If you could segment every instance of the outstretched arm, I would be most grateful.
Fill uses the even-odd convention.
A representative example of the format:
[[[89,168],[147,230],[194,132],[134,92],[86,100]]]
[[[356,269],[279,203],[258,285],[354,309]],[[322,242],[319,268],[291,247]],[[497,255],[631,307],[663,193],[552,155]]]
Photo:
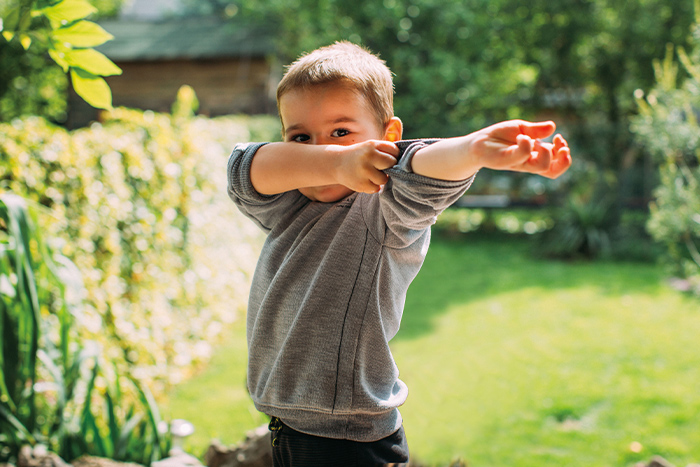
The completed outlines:
[[[381,186],[387,182],[387,177],[383,170],[395,165],[399,151],[395,144],[385,141],[371,140],[347,146],[299,144],[291,142],[271,143],[261,147],[256,154],[251,165],[251,181],[254,187],[259,193],[269,195],[281,193],[299,188],[337,184],[345,186],[354,191],[370,193],[377,192]]]
[[[557,178],[565,172],[571,164],[570,149],[562,136],[556,135],[552,143],[544,143],[539,140],[554,134],[555,126],[554,122],[539,122],[535,123],[518,120],[513,120],[496,124],[465,136],[442,140],[419,150],[413,157],[412,168],[415,173],[433,178],[448,180],[464,180],[482,168],[532,173],[551,178]]]

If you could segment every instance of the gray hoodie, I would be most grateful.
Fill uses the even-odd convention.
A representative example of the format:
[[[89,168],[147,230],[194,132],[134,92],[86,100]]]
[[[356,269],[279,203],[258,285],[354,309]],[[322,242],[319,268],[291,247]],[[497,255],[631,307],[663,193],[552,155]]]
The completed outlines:
[[[238,208],[268,233],[252,282],[247,314],[247,337],[249,350],[248,389],[258,410],[281,419],[296,430],[318,436],[368,442],[387,437],[401,427],[402,419],[397,408],[405,402],[408,393],[390,351],[389,342],[398,331],[408,288],[423,263],[430,240],[430,228],[438,215],[464,193],[474,178],[458,182],[433,179],[411,173],[411,160],[414,152],[435,140],[416,140],[396,142],[401,152],[397,165],[385,171],[390,179],[379,194],[354,193],[335,203],[313,202],[296,190],[268,197],[255,191],[250,180],[251,161],[262,143],[237,145],[228,161],[228,193]]]

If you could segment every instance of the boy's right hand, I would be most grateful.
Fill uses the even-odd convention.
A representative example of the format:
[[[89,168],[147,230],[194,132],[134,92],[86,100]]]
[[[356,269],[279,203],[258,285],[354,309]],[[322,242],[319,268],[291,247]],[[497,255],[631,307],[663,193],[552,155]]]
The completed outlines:
[[[388,176],[382,171],[396,165],[399,149],[395,144],[387,141],[369,140],[351,145],[338,147],[339,157],[336,171],[338,183],[356,192],[375,193],[379,191],[382,185],[387,184]]]

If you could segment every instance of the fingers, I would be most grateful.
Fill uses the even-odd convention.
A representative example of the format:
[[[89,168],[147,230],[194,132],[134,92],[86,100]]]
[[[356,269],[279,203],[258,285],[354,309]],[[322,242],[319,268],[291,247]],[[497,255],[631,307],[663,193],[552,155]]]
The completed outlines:
[[[392,167],[397,164],[397,159],[390,153],[393,153],[398,157],[399,149],[394,145],[392,144],[385,148],[376,147],[377,151],[369,160],[371,167],[369,168],[368,179],[374,186],[372,192],[378,192],[382,185],[386,184],[389,176],[382,171]],[[385,152],[381,150],[384,149],[391,152]]]
[[[568,144],[564,138],[559,134],[557,134],[553,139],[553,148],[552,152],[556,155],[562,148],[568,148]]]
[[[520,133],[528,136],[534,139],[538,139],[545,138],[549,137],[555,131],[556,127],[555,123],[551,121],[540,122],[536,122],[518,121]]]
[[[392,167],[397,164],[397,160],[395,156],[379,151],[373,154],[369,160],[370,165],[376,169],[380,170],[384,170]]]
[[[377,150],[390,155],[394,157],[394,158],[398,157],[400,151],[397,145],[392,142],[386,141],[382,141],[378,140],[373,142]]]
[[[552,151],[553,145],[541,142],[540,140],[535,140],[534,148],[535,150],[531,153],[531,157],[525,163],[532,173],[543,173],[549,170],[552,159]]]
[[[539,140],[551,136],[557,127],[552,121],[538,122],[529,122],[521,120],[513,120],[493,125],[479,132],[483,134],[481,144],[478,150],[487,155],[485,167],[500,170],[510,170],[537,174],[551,178],[556,178],[563,174],[570,167],[572,162],[569,148],[565,139],[560,135],[555,135],[551,143],[545,143]]]
[[[572,163],[572,161],[570,153],[570,149],[567,147],[561,147],[555,154],[549,169],[549,170],[541,175],[553,179],[558,177],[568,170]]]
[[[375,193],[379,191],[382,185],[387,184],[388,176],[382,171],[396,165],[399,152],[398,147],[393,143],[386,141],[382,141],[370,140],[353,146],[349,158],[350,163],[345,170],[342,171],[344,175],[344,184],[355,191],[367,193]]]
[[[531,138],[523,134],[521,134],[516,137],[517,153],[521,156],[519,157],[524,157],[529,158],[534,148],[535,143]]]
[[[388,175],[387,174],[380,170],[375,170],[370,173],[368,178],[371,183],[377,186],[383,185],[387,183],[388,179]]]
[[[511,142],[515,141],[518,135],[525,135],[533,139],[537,139],[546,138],[553,134],[556,128],[555,123],[551,121],[537,122],[532,122],[521,120],[511,120],[496,124],[481,130],[489,134],[498,139]]]

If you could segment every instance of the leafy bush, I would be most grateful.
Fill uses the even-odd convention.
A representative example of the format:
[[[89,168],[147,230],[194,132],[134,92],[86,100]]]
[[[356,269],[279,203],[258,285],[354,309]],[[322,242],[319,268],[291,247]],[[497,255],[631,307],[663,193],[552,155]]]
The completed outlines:
[[[254,268],[260,236],[254,225],[233,209],[225,194],[225,160],[235,142],[250,140],[244,121],[234,118],[215,119],[179,117],[117,108],[91,127],[70,132],[33,117],[0,125],[0,191],[17,193],[49,209],[55,221],[43,227],[56,250],[73,260],[83,275],[87,292],[82,320],[86,338],[102,341],[108,359],[133,365],[135,377],[149,381],[176,382],[189,373],[197,362],[206,360],[225,323],[235,320],[247,297],[248,280]],[[266,119],[272,140],[280,131],[276,119]]]
[[[21,445],[42,443],[70,461],[84,453],[149,464],[167,452],[169,442],[159,429],[160,419],[157,408],[147,388],[133,379],[120,377],[118,372],[105,371],[105,360],[94,343],[80,341],[75,319],[80,316],[83,291],[79,272],[67,258],[52,253],[42,233],[31,218],[23,200],[17,196],[7,194],[0,197],[0,334],[2,341],[0,348],[0,462],[15,461]]]
[[[669,47],[665,59],[655,63],[657,85],[643,98],[643,92],[637,91],[640,114],[633,122],[633,129],[639,142],[660,161],[660,184],[655,193],[655,200],[651,206],[651,217],[648,224],[648,229],[656,239],[664,243],[667,249],[667,259],[675,274],[687,280],[691,289],[700,295],[700,125],[698,121],[700,114],[700,2],[696,1],[696,23],[692,36],[693,53],[688,55],[682,47],[677,49],[678,58],[687,74],[679,85],[679,65],[674,59],[673,47]]]

